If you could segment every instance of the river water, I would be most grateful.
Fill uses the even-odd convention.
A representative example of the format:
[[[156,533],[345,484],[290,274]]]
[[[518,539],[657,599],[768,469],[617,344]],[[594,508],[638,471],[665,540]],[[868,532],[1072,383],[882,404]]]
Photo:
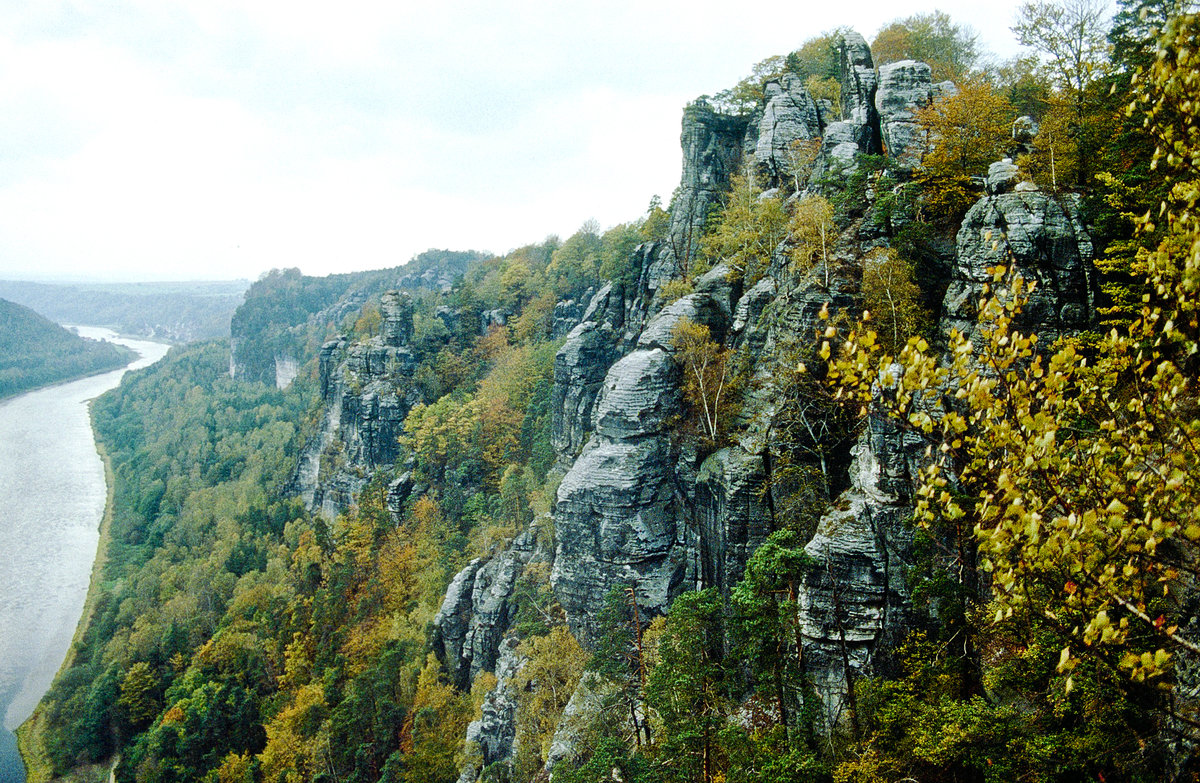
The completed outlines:
[[[117,385],[126,371],[148,366],[164,356],[168,348],[165,344],[116,337],[110,330],[94,327],[77,327],[83,336],[108,339],[136,350],[141,357],[126,368],[31,392],[0,403],[0,719],[0,783],[24,783],[25,776],[12,731],[27,719],[51,683],[69,647],[84,604],[106,500],[105,474],[95,446],[87,402]]]

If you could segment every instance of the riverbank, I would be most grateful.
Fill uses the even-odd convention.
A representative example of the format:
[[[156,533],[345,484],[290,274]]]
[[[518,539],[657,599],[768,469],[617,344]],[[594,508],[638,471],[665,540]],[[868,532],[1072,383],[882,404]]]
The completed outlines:
[[[0,402],[29,393],[123,369],[137,361],[140,357],[139,353],[120,345],[116,346],[129,355],[121,357],[123,362],[117,362],[110,365],[100,366],[75,375],[45,381],[32,386],[22,387],[7,391],[0,392]]]
[[[52,764],[44,745],[45,716],[40,702],[32,714],[16,731],[18,750],[26,767],[26,783],[50,783],[57,780],[66,783],[104,783],[110,778],[111,768],[109,764],[97,764],[80,767],[63,777],[54,779]],[[73,663],[76,646],[92,622],[98,593],[103,584],[103,575],[111,539],[115,479],[109,455],[101,442],[96,439],[96,450],[103,464],[106,488],[106,501],[84,606],[67,655],[59,669],[59,674]],[[91,403],[89,403],[89,418],[91,415]],[[96,433],[93,422],[93,438]]]

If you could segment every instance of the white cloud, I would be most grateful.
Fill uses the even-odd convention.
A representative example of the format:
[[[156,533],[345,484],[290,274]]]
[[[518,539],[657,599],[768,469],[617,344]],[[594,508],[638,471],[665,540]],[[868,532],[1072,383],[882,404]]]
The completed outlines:
[[[6,107],[0,126],[7,148],[0,162],[0,277],[109,276],[130,279],[254,276],[272,266],[296,266],[316,274],[397,264],[428,247],[508,249],[553,234],[568,235],[589,217],[607,225],[637,217],[656,193],[667,200],[679,177],[679,113],[689,99],[730,86],[765,56],[785,52],[837,24],[855,25],[867,38],[889,20],[933,7],[920,2],[859,3],[852,18],[836,4],[788,4],[777,9],[732,7],[723,1],[566,3],[551,0],[411,2],[280,0],[127,0],[99,5],[49,1],[0,9],[0,98]],[[940,4],[958,20],[975,25],[992,48],[1006,41],[1014,7],[957,2]]]

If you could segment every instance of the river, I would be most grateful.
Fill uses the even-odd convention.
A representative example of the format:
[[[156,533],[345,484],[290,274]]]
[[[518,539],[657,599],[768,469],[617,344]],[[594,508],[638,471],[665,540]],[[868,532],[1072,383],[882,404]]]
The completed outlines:
[[[77,327],[80,335],[108,339],[136,350],[141,357],[126,368],[34,391],[0,402],[0,718],[0,783],[24,783],[25,776],[12,731],[27,719],[51,683],[68,650],[85,601],[107,495],[103,464],[97,455],[87,402],[117,385],[126,371],[148,366],[164,356],[169,346],[159,343],[116,337],[112,331],[96,327]]]

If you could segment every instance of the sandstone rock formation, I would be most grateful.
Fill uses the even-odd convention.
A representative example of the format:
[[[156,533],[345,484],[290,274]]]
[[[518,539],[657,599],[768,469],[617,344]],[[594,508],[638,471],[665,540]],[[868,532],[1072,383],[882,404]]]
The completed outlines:
[[[822,128],[818,108],[806,89],[800,76],[789,73],[764,85],[766,103],[757,126],[757,138],[754,150],[755,163],[759,177],[758,184],[768,188],[787,184],[803,156],[803,150],[797,145],[820,138]]]
[[[909,173],[919,166],[927,147],[924,135],[917,123],[916,112],[930,103],[934,94],[930,68],[928,64],[907,60],[882,65],[879,69],[879,79],[874,101],[879,116],[882,146],[888,157],[889,169],[899,173]]]
[[[412,334],[412,303],[408,295],[393,291],[382,295],[382,334],[366,342],[352,343],[344,336],[324,343],[318,358],[319,388],[323,404],[323,417],[317,435],[303,448],[292,487],[310,509],[319,510],[330,518],[351,505],[367,482],[370,471],[393,466],[400,456],[399,437],[410,409],[421,400],[418,391],[407,381],[416,365],[415,357],[407,344]]]
[[[1023,191],[987,196],[976,203],[967,213],[957,237],[957,261],[943,305],[945,326],[969,334],[975,333],[976,306],[984,284],[990,281],[989,268],[1002,264],[1037,282],[1037,286],[1018,321],[1018,328],[1027,332],[1035,327],[1045,344],[1061,335],[1084,328],[1096,317],[1096,283],[1091,239],[1080,217],[1077,195],[1055,198],[1044,193]]]

